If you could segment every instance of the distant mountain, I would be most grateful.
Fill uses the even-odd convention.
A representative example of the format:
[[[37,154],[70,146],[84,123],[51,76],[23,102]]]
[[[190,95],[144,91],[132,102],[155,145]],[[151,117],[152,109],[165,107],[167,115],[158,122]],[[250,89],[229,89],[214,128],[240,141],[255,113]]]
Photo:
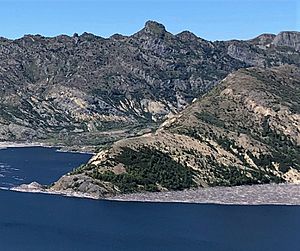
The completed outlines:
[[[99,145],[112,142],[123,137],[137,135],[142,128],[155,128],[161,121],[177,113],[190,104],[193,100],[209,90],[230,73],[238,69],[253,66],[267,67],[288,64],[300,65],[299,32],[283,32],[277,35],[262,35],[249,41],[220,41],[212,42],[202,39],[187,31],[174,35],[166,31],[163,25],[149,20],[142,30],[130,36],[114,35],[106,39],[87,33],[71,37],[63,35],[51,38],[43,37],[39,35],[28,35],[16,40],[0,39],[0,141],[41,141],[59,143],[66,145]]]
[[[300,68],[294,65],[286,65],[270,68],[252,67],[238,70],[230,74],[208,93],[200,97],[184,110],[175,116],[166,120],[156,132],[118,141],[108,148],[99,152],[85,165],[64,176],[51,187],[52,190],[81,192],[100,197],[129,192],[148,191],[181,190],[187,188],[213,186],[227,186],[247,184],[255,184],[275,182],[300,182]]]

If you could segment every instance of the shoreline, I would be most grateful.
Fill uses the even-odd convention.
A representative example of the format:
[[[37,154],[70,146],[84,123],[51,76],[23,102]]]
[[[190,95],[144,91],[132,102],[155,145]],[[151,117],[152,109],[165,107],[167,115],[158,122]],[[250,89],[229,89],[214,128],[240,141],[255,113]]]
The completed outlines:
[[[13,148],[30,147],[52,147],[50,146],[42,143],[36,142],[23,142],[25,143],[17,142],[8,142],[4,141],[6,142],[0,142],[0,150],[9,148]]]
[[[70,190],[64,190],[58,191],[39,184],[35,182],[28,184],[23,184],[19,186],[10,188],[0,188],[0,190],[7,190],[19,192],[38,193],[57,195],[68,197],[113,201],[136,202],[147,202],[170,203],[212,204],[225,205],[300,205],[300,184],[287,183],[258,185],[249,185],[229,187],[218,187],[198,188],[180,191],[152,192],[135,193],[127,194],[122,194],[114,196],[101,197],[97,195]],[[15,147],[37,147],[56,148],[56,152],[85,153],[93,155],[94,153],[79,151],[72,151],[67,149],[62,146],[58,146],[37,142],[0,142],[0,150]]]
[[[18,192],[39,193],[56,195],[69,197],[99,200],[127,202],[156,203],[176,203],[199,204],[233,205],[275,205],[300,206],[300,184],[290,184],[286,183],[278,184],[253,185],[230,187],[221,187],[199,188],[190,190],[161,192],[151,192],[126,194],[107,197],[102,197],[94,196],[90,194],[73,191],[57,191],[49,189],[34,182],[27,185],[23,185],[9,189],[9,190]]]
[[[6,190],[16,192],[24,193],[41,194],[52,195],[56,195],[66,197],[71,197],[80,199],[88,199],[99,200],[102,198],[98,198],[94,196],[88,194],[77,192],[64,192],[51,190],[45,189],[40,189],[42,190],[36,189],[25,189],[17,187],[9,188],[1,188],[0,186],[0,190]]]
[[[3,141],[5,142],[0,142],[0,150],[3,150],[9,148],[13,148],[32,147],[38,147],[53,148],[57,148],[56,151],[59,152],[74,153],[78,153],[94,155],[96,154],[95,152],[79,150],[68,150],[68,148],[67,146],[59,145],[53,145],[45,143],[37,142],[15,142]],[[80,148],[79,146],[78,149]]]

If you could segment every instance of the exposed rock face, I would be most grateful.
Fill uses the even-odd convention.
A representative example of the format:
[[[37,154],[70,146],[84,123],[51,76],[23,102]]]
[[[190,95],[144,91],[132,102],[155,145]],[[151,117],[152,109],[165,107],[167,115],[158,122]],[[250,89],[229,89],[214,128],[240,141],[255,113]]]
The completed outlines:
[[[280,32],[274,39],[272,43],[273,44],[276,46],[283,46],[287,47],[300,51],[300,32]]]
[[[151,36],[152,35],[159,36],[157,37],[163,36],[167,33],[165,26],[161,24],[154,21],[147,21],[143,30],[138,33],[139,34],[143,34],[143,35],[147,34]]]
[[[269,46],[270,46],[270,45],[273,41],[276,36],[275,34],[262,34],[255,38],[250,40],[251,43],[264,49]]]
[[[192,100],[210,89],[232,71],[252,65],[259,66],[270,66],[293,63],[299,65],[299,34],[284,32],[275,37],[271,35],[259,37],[258,42],[246,41],[211,42],[200,38],[187,31],[174,35],[168,32],[163,25],[149,20],[142,30],[131,36],[114,35],[108,39],[85,33],[71,37],[63,35],[51,38],[35,35],[28,35],[16,40],[0,38],[0,140],[15,140],[60,139],[66,144],[66,139],[72,139],[74,144],[82,144],[82,139],[94,145],[100,143],[94,141],[100,131],[124,128],[133,128],[162,120],[177,113],[190,104]]]
[[[91,178],[91,177],[81,174],[75,175],[66,175],[59,179],[51,188],[46,191],[51,192],[59,191],[63,194],[69,195],[76,194],[81,195],[79,194],[86,195],[83,197],[101,198],[114,195],[118,192],[117,187],[114,187],[111,183],[107,182],[101,182]]]
[[[269,69],[259,68],[252,68],[242,69],[227,76],[220,84],[207,94],[201,97],[177,115],[165,121],[156,132],[115,142],[111,147],[100,152],[91,159],[87,165],[81,167],[74,174],[69,174],[68,179],[80,174],[90,177],[95,181],[105,184],[111,184],[114,194],[141,191],[153,191],[180,190],[191,187],[226,186],[275,182],[288,182],[299,183],[300,155],[300,67],[286,65]],[[68,188],[74,186],[73,182],[67,183]]]
[[[234,58],[242,61],[250,65],[255,66],[268,67],[280,65],[285,64],[295,64],[299,65],[299,44],[300,32],[282,32],[277,35],[271,34],[263,34],[253,39],[246,41],[242,41],[234,40],[225,42],[227,50],[229,55]]]
[[[109,183],[104,182],[100,182],[89,177],[84,175],[79,174],[74,176],[67,176],[69,175],[64,176],[57,182],[56,182],[54,186],[50,187],[42,185],[36,182],[33,182],[29,184],[23,184],[19,186],[11,188],[12,191],[39,193],[57,194],[66,196],[77,197],[82,197],[89,198],[98,199],[110,196],[115,196],[117,187],[116,189]]]

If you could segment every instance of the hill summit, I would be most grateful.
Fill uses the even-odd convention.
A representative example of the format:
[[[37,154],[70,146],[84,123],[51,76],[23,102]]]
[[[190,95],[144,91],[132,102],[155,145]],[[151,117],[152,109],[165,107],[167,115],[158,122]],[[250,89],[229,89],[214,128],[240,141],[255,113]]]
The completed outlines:
[[[110,148],[101,151],[90,160],[88,164],[63,177],[55,183],[52,189],[63,191],[69,189],[102,197],[123,193],[149,191],[181,190],[196,187],[221,186],[286,182],[299,183],[300,179],[300,74],[300,68],[295,66],[282,66],[268,69],[254,67],[239,70],[229,75],[216,87],[201,97],[177,115],[165,121],[156,132],[115,142]]]

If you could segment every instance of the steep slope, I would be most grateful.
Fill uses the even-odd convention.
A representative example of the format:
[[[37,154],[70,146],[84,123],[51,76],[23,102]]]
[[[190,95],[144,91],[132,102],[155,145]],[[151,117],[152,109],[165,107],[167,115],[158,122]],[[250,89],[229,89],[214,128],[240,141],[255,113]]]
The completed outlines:
[[[232,41],[220,42],[224,45],[228,55],[247,64],[252,66],[269,67],[276,66],[284,64],[295,64],[299,65],[299,61],[300,43],[300,32],[285,31],[278,34],[279,35],[269,34],[263,34],[253,39],[246,41],[230,40]]]
[[[52,186],[51,190],[66,191],[78,191],[92,194],[101,197],[113,194],[142,191],[180,190],[193,187],[202,186],[234,185],[277,182],[300,182],[300,67],[286,65],[279,67],[274,67],[270,69],[254,68],[241,69],[229,75],[214,89],[194,102],[179,114],[165,121],[156,132],[128,139],[120,140],[107,149],[101,151],[90,160],[88,164],[63,177]]]
[[[16,40],[0,39],[0,140],[22,141],[33,141],[43,139],[47,142],[54,140],[72,145],[84,144],[97,145],[137,133],[141,128],[154,126],[162,120],[186,107],[193,99],[206,92],[232,71],[252,65],[272,66],[287,63],[300,65],[300,60],[298,44],[299,33],[295,32],[290,35],[281,34],[271,36],[266,43],[251,41],[210,42],[200,38],[187,31],[174,35],[166,31],[165,26],[149,20],[142,30],[131,36],[114,35],[107,39],[86,33],[71,37],[63,35],[51,38],[43,37],[39,35],[28,35]],[[103,132],[112,130],[106,134],[103,140]]]

